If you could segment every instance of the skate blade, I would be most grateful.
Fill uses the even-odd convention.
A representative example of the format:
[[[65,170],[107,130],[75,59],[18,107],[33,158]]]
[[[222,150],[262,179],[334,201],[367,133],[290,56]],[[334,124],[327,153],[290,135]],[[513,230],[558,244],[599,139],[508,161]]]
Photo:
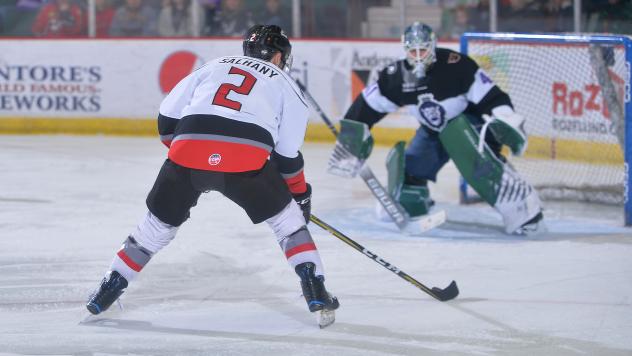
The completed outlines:
[[[85,313],[83,319],[79,321],[79,325],[86,324],[90,324],[100,319],[97,315],[94,315],[88,312],[86,316]]]
[[[320,329],[326,328],[335,322],[335,311],[333,310],[328,310],[324,309],[315,313],[317,317],[317,322],[319,326]]]
[[[97,322],[103,319],[104,314],[109,316],[118,314],[120,312],[124,311],[124,307],[119,297],[115,302],[119,309],[111,307],[107,310],[95,315],[89,312],[86,315],[78,324],[87,324]]]

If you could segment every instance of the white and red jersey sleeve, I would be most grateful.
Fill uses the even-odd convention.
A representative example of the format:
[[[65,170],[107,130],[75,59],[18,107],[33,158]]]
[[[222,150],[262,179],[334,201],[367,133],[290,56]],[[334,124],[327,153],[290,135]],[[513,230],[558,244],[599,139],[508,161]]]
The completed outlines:
[[[163,142],[170,140],[169,158],[182,166],[198,169],[233,172],[261,169],[274,149],[279,169],[288,182],[292,191],[298,193],[306,189],[302,171],[303,166],[299,151],[303,143],[307,124],[308,108],[302,93],[288,74],[269,62],[245,56],[229,56],[211,61],[182,80],[163,101],[160,107],[159,129]],[[165,129],[160,131],[160,121]]]
[[[189,103],[198,84],[198,80],[200,71],[194,71],[179,82],[163,100],[160,106],[158,118],[158,129],[161,141],[169,148],[173,139],[173,135],[178,122],[181,117],[182,111]]]
[[[288,75],[289,83],[285,88],[286,92],[282,110],[282,114],[279,127],[279,134],[277,142],[275,146],[273,156],[277,163],[278,168],[293,194],[299,194],[304,193],[307,189],[303,168],[304,164],[303,158],[300,152],[304,139],[308,121],[309,110],[302,92],[291,78]]]

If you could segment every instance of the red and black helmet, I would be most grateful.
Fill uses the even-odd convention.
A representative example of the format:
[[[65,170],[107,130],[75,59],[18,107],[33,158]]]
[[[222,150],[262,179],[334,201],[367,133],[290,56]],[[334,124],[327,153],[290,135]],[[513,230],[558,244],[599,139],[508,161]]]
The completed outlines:
[[[244,36],[243,47],[243,51],[244,55],[269,61],[275,53],[280,52],[282,57],[280,67],[288,71],[291,66],[291,45],[288,38],[279,26],[273,25],[262,25],[258,24],[251,27]]]

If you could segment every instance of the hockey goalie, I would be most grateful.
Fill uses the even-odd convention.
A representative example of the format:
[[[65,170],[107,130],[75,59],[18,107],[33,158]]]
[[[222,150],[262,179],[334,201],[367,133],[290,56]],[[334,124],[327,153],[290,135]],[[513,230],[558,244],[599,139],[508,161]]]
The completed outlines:
[[[543,230],[541,202],[535,189],[517,173],[501,153],[502,146],[507,145],[514,155],[521,155],[526,150],[527,138],[524,128],[524,117],[515,112],[509,96],[498,87],[474,61],[466,55],[445,48],[436,48],[436,38],[432,29],[423,23],[416,22],[407,27],[402,37],[406,57],[388,65],[379,71],[376,80],[368,85],[354,101],[341,121],[341,130],[329,163],[329,172],[343,177],[354,177],[370,155],[373,143],[370,129],[389,113],[404,107],[421,123],[415,135],[406,146],[403,141],[396,144],[387,157],[388,179],[388,190],[413,219],[428,214],[433,204],[427,185],[427,181],[436,181],[439,170],[451,159],[469,185],[502,216],[505,230],[507,234],[526,234]]]

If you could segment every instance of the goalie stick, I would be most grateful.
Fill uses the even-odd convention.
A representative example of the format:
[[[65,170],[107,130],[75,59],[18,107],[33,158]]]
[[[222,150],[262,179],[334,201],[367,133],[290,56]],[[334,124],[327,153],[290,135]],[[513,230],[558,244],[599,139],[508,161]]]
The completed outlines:
[[[321,220],[312,214],[309,220],[330,233],[347,244],[392,272],[434,298],[442,302],[451,300],[457,297],[459,293],[459,290],[455,281],[453,280],[447,287],[443,289],[436,287],[429,288],[401,270],[393,265],[382,259],[377,255]]]
[[[377,200],[386,212],[401,231],[405,230],[410,221],[409,216],[400,204],[394,200],[378,180],[366,162],[360,169],[359,174]],[[305,87],[300,81],[296,80],[296,83],[303,92],[313,108],[325,123],[333,134],[337,137],[339,133],[331,121]],[[445,222],[445,212],[440,212],[427,217],[423,217],[419,220],[419,224],[420,231],[413,231],[422,233],[438,226]]]

